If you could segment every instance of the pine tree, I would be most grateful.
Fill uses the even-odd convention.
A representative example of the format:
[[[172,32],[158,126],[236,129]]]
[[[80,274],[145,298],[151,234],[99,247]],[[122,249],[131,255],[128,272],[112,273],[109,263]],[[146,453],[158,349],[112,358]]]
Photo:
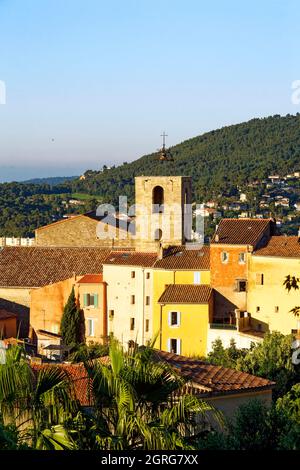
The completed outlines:
[[[64,308],[63,315],[61,321],[61,325],[60,330],[63,342],[66,346],[70,346],[74,347],[81,343],[81,313],[79,308],[77,307],[74,287],[73,287],[67,302]]]

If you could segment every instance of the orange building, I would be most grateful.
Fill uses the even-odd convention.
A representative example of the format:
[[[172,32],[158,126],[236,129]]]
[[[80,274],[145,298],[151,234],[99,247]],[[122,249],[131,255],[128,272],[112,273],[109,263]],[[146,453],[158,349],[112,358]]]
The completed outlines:
[[[87,343],[92,341],[102,343],[107,336],[107,305],[106,284],[103,280],[102,274],[89,274],[82,277],[77,283],[77,296],[80,307],[84,311],[85,327],[85,338]]]
[[[40,346],[44,343],[44,338],[45,334],[58,336],[60,331],[60,325],[64,307],[74,286],[75,294],[79,308],[84,312],[85,328],[84,335],[87,342],[91,341],[102,342],[103,338],[107,336],[107,317],[106,294],[106,284],[102,279],[102,274],[89,274],[84,276],[74,277],[36,289],[31,290],[30,315],[30,322],[39,352],[42,353]]]
[[[210,246],[211,287],[215,289],[215,316],[226,322],[235,321],[236,310],[247,311],[248,272],[251,253],[256,249],[266,245],[275,230],[275,224],[272,219],[246,219],[222,219],[215,233]]]

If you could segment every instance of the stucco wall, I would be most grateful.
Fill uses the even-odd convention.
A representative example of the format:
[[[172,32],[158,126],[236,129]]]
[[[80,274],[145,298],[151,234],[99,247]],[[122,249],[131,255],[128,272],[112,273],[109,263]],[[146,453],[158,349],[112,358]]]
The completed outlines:
[[[144,344],[152,338],[152,304],[153,300],[152,291],[152,273],[150,269],[145,268],[116,265],[103,265],[103,278],[107,284],[107,302],[109,330],[123,345],[127,345],[130,340],[135,341],[139,344]],[[135,327],[133,331],[130,330],[130,318],[135,318]],[[150,305],[146,305],[146,296],[150,296]],[[146,333],[146,320],[149,320],[149,331]],[[131,304],[131,296],[135,295],[135,303]],[[114,310],[114,318],[110,319],[110,311]],[[150,279],[146,278],[146,272],[150,272]],[[135,278],[130,277],[133,270],[135,273]]]
[[[17,288],[9,287],[11,288],[2,287],[0,290],[0,306],[16,314],[17,316],[17,330],[19,338],[25,338],[29,336],[29,318],[30,296],[30,289],[24,288]]]
[[[262,325],[262,330],[280,331],[284,334],[290,334],[292,329],[297,329],[298,322],[290,310],[300,303],[300,299],[299,291],[291,290],[289,294],[283,285],[285,277],[289,274],[293,276],[299,277],[300,269],[300,259],[259,256],[253,255],[250,260],[249,271],[249,280],[248,303],[247,308],[250,313],[253,320]],[[256,274],[263,274],[263,285],[256,285]],[[279,311],[275,313],[275,307],[279,307]],[[256,310],[259,306],[259,311]]]
[[[263,341],[260,338],[240,333],[236,330],[223,329],[215,328],[210,328],[210,325],[208,325],[207,342],[207,354],[212,350],[212,343],[218,339],[221,339],[222,343],[225,348],[230,346],[230,341],[233,340],[235,341],[237,348],[250,348],[252,342],[257,343]]]

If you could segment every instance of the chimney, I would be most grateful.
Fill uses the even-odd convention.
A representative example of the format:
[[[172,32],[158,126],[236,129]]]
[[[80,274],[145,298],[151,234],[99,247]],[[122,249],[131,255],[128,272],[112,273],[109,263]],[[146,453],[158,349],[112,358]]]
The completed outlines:
[[[218,243],[219,241],[219,236],[217,233],[215,236],[215,242]]]
[[[298,240],[300,243],[300,228],[299,226],[298,233]]]
[[[161,260],[163,259],[164,255],[164,250],[162,244],[162,243],[159,244],[158,253],[158,259]]]

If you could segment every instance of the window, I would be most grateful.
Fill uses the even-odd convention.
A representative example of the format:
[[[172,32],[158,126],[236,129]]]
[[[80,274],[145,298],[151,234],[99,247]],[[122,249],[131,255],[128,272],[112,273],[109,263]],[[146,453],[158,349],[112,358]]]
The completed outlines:
[[[257,306],[256,308],[256,312],[260,312],[260,306]]]
[[[114,310],[109,310],[109,320],[112,321],[114,317]]]
[[[88,335],[86,336],[94,336],[94,319],[88,319],[87,322],[87,329]]]
[[[131,274],[131,278],[134,279],[135,277],[135,271],[132,271]]]
[[[98,294],[92,293],[86,293],[83,295],[84,303],[84,307],[92,307],[97,308],[98,306]]]
[[[131,304],[135,304],[135,295],[131,295]]]
[[[275,310],[274,308],[276,314],[277,313],[279,312],[279,306],[275,306]]]
[[[246,254],[245,252],[241,252],[240,254],[239,252],[239,263],[241,264],[245,264],[246,262]]]
[[[132,332],[135,328],[135,320],[134,318],[130,318],[130,329]]]
[[[239,292],[246,292],[247,290],[247,281],[245,280],[237,280],[236,283],[236,291]]]
[[[146,279],[150,279],[150,272],[147,272],[146,275]]]
[[[148,332],[149,332],[149,319],[146,319],[145,322],[145,331]]]
[[[160,186],[155,186],[153,189],[152,195],[153,213],[163,213],[164,195],[164,189]]]
[[[229,259],[229,253],[227,252],[222,252],[221,255],[221,259],[222,263],[227,263]]]
[[[146,296],[146,302],[145,302],[148,307],[150,304],[150,296]]]
[[[161,240],[162,236],[162,230],[158,228],[158,229],[155,230],[154,236],[154,240],[157,241]]]
[[[201,284],[201,272],[194,272],[194,284]]]
[[[172,338],[168,340],[168,343],[167,348],[168,352],[170,352],[174,354],[180,354],[181,352],[181,340],[179,339]]]
[[[174,311],[170,311],[169,313],[168,320],[169,326],[179,326],[180,324],[180,312]]]
[[[261,273],[256,273],[256,285],[263,285],[264,283],[264,275]]]

